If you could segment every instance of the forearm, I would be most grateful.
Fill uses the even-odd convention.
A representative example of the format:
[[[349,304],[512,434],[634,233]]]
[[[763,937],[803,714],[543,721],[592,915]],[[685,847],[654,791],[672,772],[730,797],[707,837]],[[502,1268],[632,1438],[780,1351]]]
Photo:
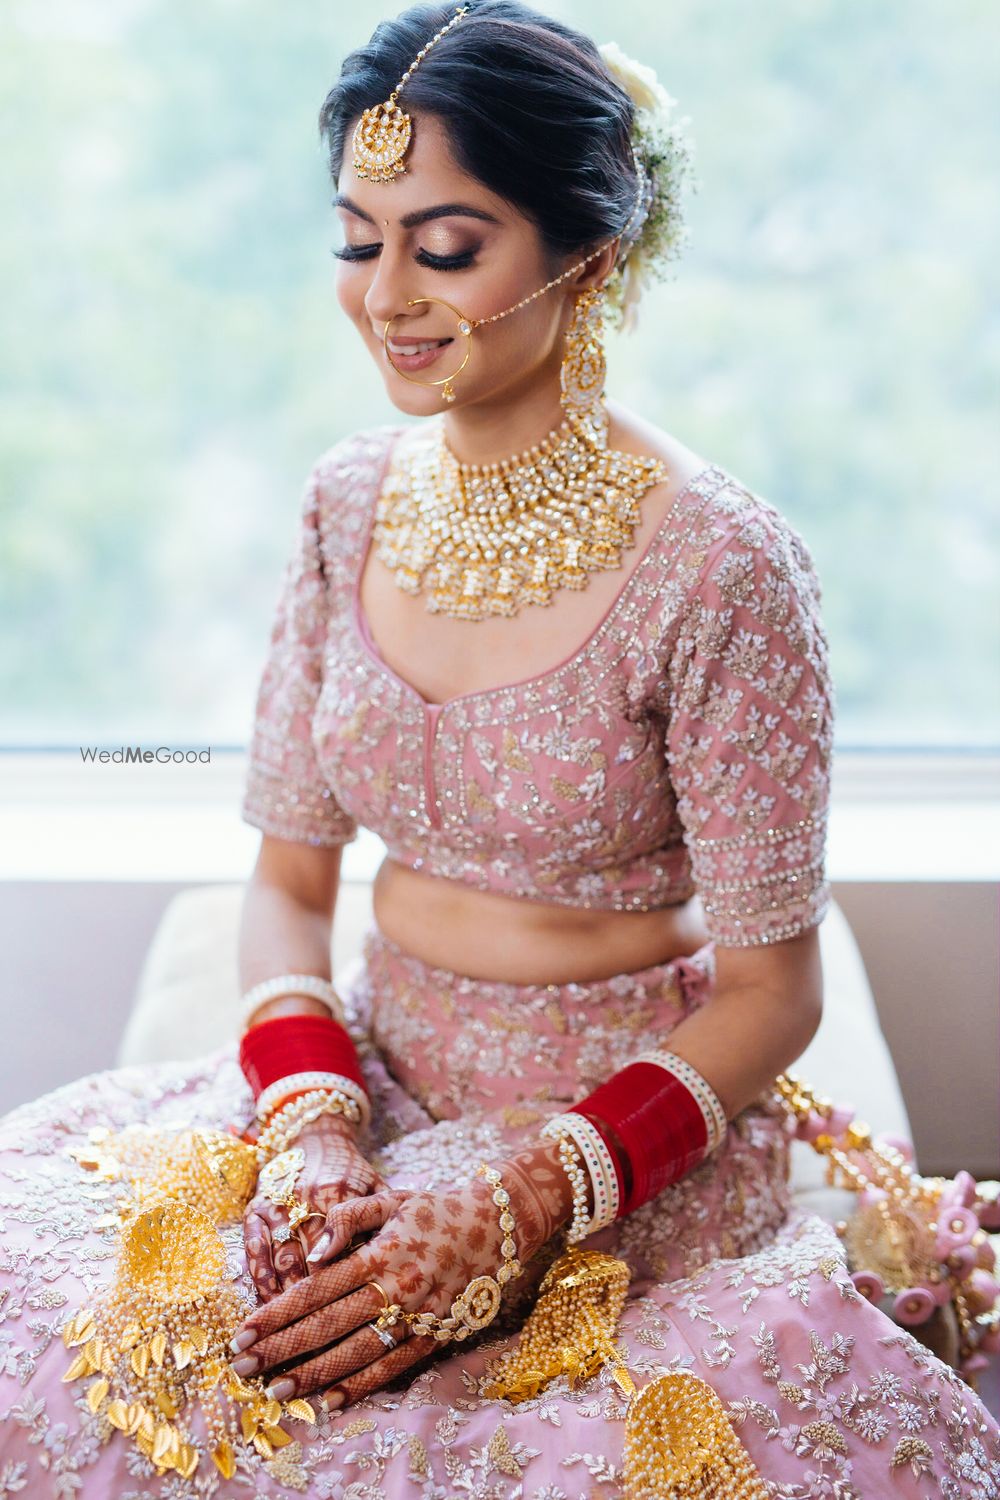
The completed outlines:
[[[697,1068],[716,1093],[728,1120],[752,1102],[800,1056],[817,1031],[820,1017],[820,1005],[795,999],[786,992],[774,992],[749,983],[719,990],[703,1005],[678,1024],[660,1045]]]
[[[243,907],[239,937],[238,966],[241,993],[245,995],[259,982],[283,975],[309,975],[330,981],[332,910],[322,910],[257,871],[249,883]],[[261,1003],[242,1022],[243,1031],[249,1018],[254,1026],[286,1016],[315,1016],[329,1022],[331,1013],[328,1004],[312,996],[292,992]],[[299,1134],[325,1136],[333,1132],[343,1136],[345,1143],[355,1143],[358,1127],[339,1114],[322,1114],[317,1120],[304,1123]],[[344,1035],[352,1059],[356,1062],[353,1046]],[[313,1065],[321,1071],[330,1066],[324,1061]]]
[[[775,1077],[799,1056],[815,1032],[818,1023],[817,1008],[762,989],[759,985],[729,986],[674,1028],[661,1045],[693,1065],[716,1092],[728,1120],[756,1099]],[[557,1232],[572,1217],[573,1190],[560,1160],[558,1142],[542,1139],[506,1159],[503,1178],[520,1204],[521,1214],[515,1240],[537,1246]],[[626,1193],[632,1189],[628,1157],[613,1129],[605,1126],[624,1168]],[[589,1207],[593,1209],[592,1190],[588,1189]]]
[[[311,907],[277,885],[255,876],[249,881],[243,903],[238,943],[238,969],[241,994],[246,994],[255,984],[285,973],[311,974],[327,979],[331,978],[331,950],[332,918],[330,914]],[[292,1013],[326,1015],[330,1012],[323,1002],[308,996],[289,996],[265,1002],[254,1014],[255,1023]]]

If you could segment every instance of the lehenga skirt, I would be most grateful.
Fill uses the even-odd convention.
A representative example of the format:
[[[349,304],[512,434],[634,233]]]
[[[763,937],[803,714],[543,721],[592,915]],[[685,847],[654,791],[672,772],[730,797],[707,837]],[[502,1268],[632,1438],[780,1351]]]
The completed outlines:
[[[127,1500],[306,1495],[325,1500],[581,1500],[621,1497],[625,1398],[607,1367],[572,1387],[564,1375],[519,1405],[483,1395],[496,1357],[514,1345],[553,1245],[508,1290],[498,1319],[466,1343],[447,1346],[386,1388],[306,1427],[270,1458],[242,1448],[234,1477],[225,1480],[205,1454],[194,1479],[161,1472],[87,1403],[80,1382],[64,1382],[69,1357],[59,1332],[70,1314],[99,1295],[114,1272],[116,1233],[96,1227],[92,1187],[65,1148],[84,1144],[91,1126],[246,1127],[254,1113],[234,1041],[194,1062],[134,1066],[91,1075],[11,1112],[0,1123],[0,1495],[50,1500]],[[961,1376],[856,1290],[834,1225],[796,1204],[789,1187],[791,1142],[781,1105],[766,1092],[731,1120],[723,1143],[688,1175],[628,1217],[585,1242],[625,1259],[632,1274],[618,1342],[638,1386],[671,1370],[693,1370],[715,1390],[736,1433],[773,1496],[861,1500],[1000,1497],[1000,1425]],[[657,1045],[714,990],[714,948],[597,982],[530,985],[473,979],[421,962],[371,924],[358,959],[338,978],[373,1103],[372,1125],[361,1146],[391,1184],[432,1189],[470,1178],[479,1160],[496,1161],[645,1048]],[[229,1279],[249,1300],[254,1298],[239,1223],[223,1230]]]

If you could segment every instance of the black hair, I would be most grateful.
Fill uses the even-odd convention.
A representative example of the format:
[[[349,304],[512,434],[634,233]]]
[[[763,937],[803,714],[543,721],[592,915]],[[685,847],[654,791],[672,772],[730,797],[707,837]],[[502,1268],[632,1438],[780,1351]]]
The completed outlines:
[[[459,166],[535,224],[551,262],[611,240],[625,229],[637,199],[638,183],[630,142],[635,105],[626,91],[611,74],[590,37],[516,0],[471,0],[470,10],[425,55],[398,96],[402,109],[433,114],[441,120]],[[457,11],[454,4],[417,4],[378,24],[368,43],[349,53],[320,111],[319,126],[335,186],[339,181],[349,126],[368,108],[386,100],[417,54]]]

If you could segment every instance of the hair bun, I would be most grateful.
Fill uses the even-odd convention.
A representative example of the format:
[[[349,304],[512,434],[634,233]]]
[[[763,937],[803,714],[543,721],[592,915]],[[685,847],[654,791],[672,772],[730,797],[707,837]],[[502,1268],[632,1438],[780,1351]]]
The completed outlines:
[[[631,98],[635,107],[631,139],[638,170],[640,163],[648,180],[644,195],[645,212],[640,211],[633,226],[622,238],[623,253],[607,288],[609,310],[623,330],[632,330],[637,324],[636,308],[643,289],[653,279],[667,279],[671,263],[678,259],[690,236],[681,201],[686,187],[696,192],[698,184],[693,168],[693,142],[685,129],[691,117],[672,118],[677,102],[662,85],[651,67],[627,56],[614,40],[600,45],[599,52],[609,72]]]

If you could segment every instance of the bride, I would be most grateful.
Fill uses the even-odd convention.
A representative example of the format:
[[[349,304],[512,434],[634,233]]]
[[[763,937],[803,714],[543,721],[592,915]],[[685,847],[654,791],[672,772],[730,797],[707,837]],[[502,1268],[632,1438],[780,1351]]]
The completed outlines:
[[[876,1271],[852,1272],[834,1226],[795,1206],[788,1187],[791,1133],[864,1147],[864,1129],[781,1083],[816,1031],[824,997],[817,930],[831,900],[824,861],[835,704],[816,571],[807,545],[773,504],[604,393],[603,321],[632,326],[644,277],[661,273],[680,248],[688,145],[651,70],[514,0],[407,9],[346,59],[321,112],[341,227],[336,295],[406,421],[355,432],[320,456],[308,477],[258,696],[242,816],[263,834],[243,910],[238,961],[244,1002],[230,1045],[196,1063],[124,1069],[81,1080],[6,1116],[0,1142],[5,1358],[0,1406],[0,1495],[113,1496],[523,1497],[528,1500],[681,1494],[860,1497],[1000,1495],[1000,1429],[963,1375],[904,1327],[906,1310],[948,1301],[952,1285],[937,1265],[893,1308]],[[361,957],[339,995],[331,983],[330,939],[343,848],[365,825],[386,842]],[[987,1309],[991,1254],[968,1173],[949,1186],[954,1253]],[[229,1166],[198,1197],[198,1162],[166,1147],[186,1128],[202,1152],[252,1170],[239,1193]],[[702,1443],[700,1488],[664,1440],[673,1412],[676,1443]],[[243,1411],[236,1431],[206,1394],[216,1385]]]

